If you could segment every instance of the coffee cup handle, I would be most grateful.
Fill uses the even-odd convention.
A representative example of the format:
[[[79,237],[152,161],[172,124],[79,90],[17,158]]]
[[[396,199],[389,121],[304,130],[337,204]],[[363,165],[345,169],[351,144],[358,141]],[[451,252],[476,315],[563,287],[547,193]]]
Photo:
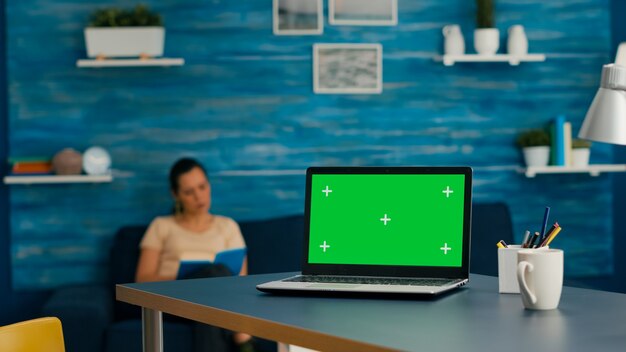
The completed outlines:
[[[524,275],[526,271],[531,272],[533,271],[534,267],[531,263],[524,261],[518,262],[517,275],[519,285],[521,290],[523,290],[526,295],[530,300],[532,304],[536,304],[537,300],[536,295],[530,291],[528,286]]]

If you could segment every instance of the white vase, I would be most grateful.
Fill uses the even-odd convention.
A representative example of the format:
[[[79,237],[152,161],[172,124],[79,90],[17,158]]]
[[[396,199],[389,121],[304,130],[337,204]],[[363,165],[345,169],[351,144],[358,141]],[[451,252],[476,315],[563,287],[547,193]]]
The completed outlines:
[[[534,147],[526,147],[522,149],[525,162],[527,166],[547,166],[549,161],[550,153],[550,146],[536,146]]]
[[[480,28],[474,30],[474,47],[477,53],[481,55],[495,55],[499,48],[499,30],[496,28]]]
[[[155,57],[159,57],[163,55],[165,32],[164,27],[118,27],[112,28],[90,27],[84,30],[85,39],[88,57],[92,58],[99,57],[111,58],[116,57],[138,57],[142,56]]]
[[[528,54],[528,41],[524,29],[523,25],[513,25],[508,29],[507,52],[508,54],[518,56],[523,56]]]
[[[574,148],[576,149],[572,149],[572,166],[575,167],[585,167],[589,165],[590,153],[590,149],[588,148]]]
[[[465,52],[465,42],[459,25],[445,25],[442,30],[444,37],[444,54],[449,55],[463,55]]]

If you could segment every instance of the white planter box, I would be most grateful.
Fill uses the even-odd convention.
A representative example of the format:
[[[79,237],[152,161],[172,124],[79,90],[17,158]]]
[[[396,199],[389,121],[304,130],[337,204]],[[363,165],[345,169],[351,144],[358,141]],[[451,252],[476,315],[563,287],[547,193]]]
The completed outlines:
[[[536,167],[547,166],[549,162],[550,152],[550,146],[536,146],[534,147],[526,147],[522,149],[526,165],[530,167]]]
[[[101,57],[109,58],[120,57],[138,57],[142,56],[159,57],[163,55],[165,32],[164,27],[119,27],[111,28],[89,27],[84,30],[88,58]]]
[[[474,30],[474,45],[476,52],[480,55],[485,55],[492,56],[496,54],[499,48],[499,29],[495,28],[479,28]]]

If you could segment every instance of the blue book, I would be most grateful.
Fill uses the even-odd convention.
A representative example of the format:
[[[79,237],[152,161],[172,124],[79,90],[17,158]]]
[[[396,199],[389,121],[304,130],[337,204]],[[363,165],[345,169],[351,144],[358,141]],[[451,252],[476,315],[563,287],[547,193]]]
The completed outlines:
[[[246,253],[246,248],[242,247],[243,248],[237,248],[225,250],[217,254],[214,261],[208,260],[181,260],[179,270],[177,275],[177,279],[185,278],[188,275],[210,264],[222,264],[228,268],[233,275],[238,275],[241,271]]]
[[[555,150],[555,156],[554,165],[559,166],[566,166],[565,153],[566,155],[565,146],[565,141],[564,126],[566,119],[564,115],[560,115],[554,120],[555,136],[553,143]]]

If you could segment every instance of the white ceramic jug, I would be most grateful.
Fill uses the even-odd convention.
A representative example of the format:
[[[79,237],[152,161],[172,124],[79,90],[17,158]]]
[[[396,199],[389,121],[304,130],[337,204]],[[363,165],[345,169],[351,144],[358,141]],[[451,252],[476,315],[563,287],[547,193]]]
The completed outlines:
[[[508,30],[507,52],[511,55],[522,56],[528,54],[528,41],[524,29],[523,25],[512,25]]]
[[[444,54],[449,55],[463,55],[465,52],[465,44],[463,36],[459,25],[447,25],[443,27],[443,34],[445,39],[444,46]]]

